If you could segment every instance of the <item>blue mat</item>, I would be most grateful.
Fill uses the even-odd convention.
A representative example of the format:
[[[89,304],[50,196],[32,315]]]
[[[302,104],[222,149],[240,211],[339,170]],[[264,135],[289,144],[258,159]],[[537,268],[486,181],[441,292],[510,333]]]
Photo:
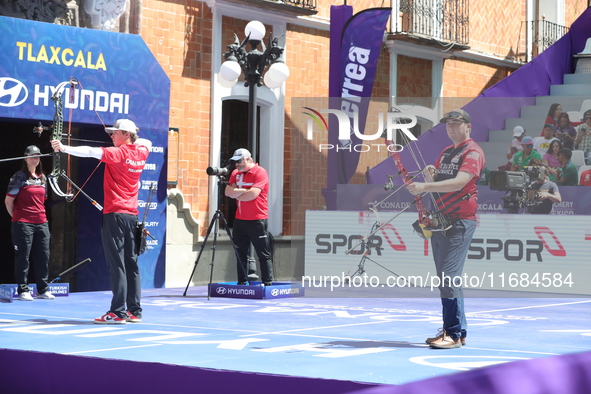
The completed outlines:
[[[434,335],[441,324],[439,298],[316,298],[302,297],[279,300],[259,300],[216,298],[207,301],[206,287],[192,287],[184,298],[181,289],[148,289],[142,293],[143,324],[97,325],[91,321],[108,310],[111,292],[74,293],[52,300],[19,301],[0,305],[0,348],[131,361],[148,362],[229,371],[377,384],[397,385],[508,362],[591,351],[591,300],[566,298],[469,298],[465,301],[469,327],[467,345],[461,349],[433,350],[423,343],[426,337]]]

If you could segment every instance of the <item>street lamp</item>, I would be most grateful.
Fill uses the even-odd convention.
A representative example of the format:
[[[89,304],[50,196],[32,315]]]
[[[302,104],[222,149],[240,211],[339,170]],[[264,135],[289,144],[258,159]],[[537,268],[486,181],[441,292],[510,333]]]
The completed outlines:
[[[268,47],[262,41],[266,33],[264,25],[258,21],[250,21],[245,28],[246,39],[241,43],[235,33],[235,43],[227,46],[228,50],[224,55],[226,61],[221,65],[218,77],[218,83],[225,87],[233,87],[243,71],[246,79],[244,86],[249,88],[248,142],[250,151],[255,161],[257,156],[256,124],[257,106],[257,87],[262,86],[261,79],[264,73],[263,81],[266,86],[272,89],[280,87],[289,76],[289,69],[281,59],[284,48],[279,46],[277,37],[273,39],[269,36]],[[245,50],[246,43],[250,44],[250,51]],[[258,50],[259,43],[262,47],[262,51]]]

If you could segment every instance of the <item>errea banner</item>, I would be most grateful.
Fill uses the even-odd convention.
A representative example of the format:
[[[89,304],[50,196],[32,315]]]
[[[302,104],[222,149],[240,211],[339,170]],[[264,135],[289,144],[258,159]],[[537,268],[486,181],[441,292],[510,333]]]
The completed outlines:
[[[76,89],[71,100],[64,100],[64,107],[72,110],[72,121],[77,123],[100,124],[96,111],[107,125],[113,124],[117,118],[128,118],[134,120],[140,129],[167,130],[168,122],[170,81],[140,36],[73,27],[0,16],[0,117],[44,121],[53,120],[55,110],[51,97],[59,83],[75,78],[80,82],[80,89]],[[70,97],[69,87],[63,97]]]

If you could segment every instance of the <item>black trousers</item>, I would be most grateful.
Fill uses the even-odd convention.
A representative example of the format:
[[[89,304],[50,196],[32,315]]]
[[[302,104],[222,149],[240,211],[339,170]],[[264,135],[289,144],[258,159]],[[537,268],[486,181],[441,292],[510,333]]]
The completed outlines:
[[[48,223],[37,224],[22,222],[11,222],[12,240],[15,252],[15,278],[18,285],[18,294],[24,293],[29,291],[28,280],[28,276],[30,264],[29,257],[32,256],[35,270],[35,277],[37,288],[37,293],[41,294],[46,292],[48,288],[48,277],[49,273],[48,264],[50,253],[50,235]]]
[[[123,213],[109,213],[104,215],[101,231],[102,241],[110,277],[110,282],[113,295],[110,311],[122,318],[126,318],[126,310],[139,318],[142,316],[142,309],[140,305],[141,291],[140,273],[138,265],[138,257],[135,250],[135,228],[138,221],[137,216]]]
[[[272,255],[270,239],[267,229],[267,219],[255,220],[248,220],[234,219],[233,232],[232,236],[238,252],[241,262],[237,262],[237,272],[238,282],[245,282],[248,280],[246,275],[247,273],[246,267],[249,249],[251,242],[255,250],[260,264],[262,277],[263,282],[273,282],[273,270]]]

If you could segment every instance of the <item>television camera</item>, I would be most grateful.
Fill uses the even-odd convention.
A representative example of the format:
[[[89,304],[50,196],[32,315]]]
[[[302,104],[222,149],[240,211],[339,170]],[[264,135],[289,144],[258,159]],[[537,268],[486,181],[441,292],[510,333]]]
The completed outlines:
[[[537,191],[531,189],[532,183],[539,179],[543,180],[547,173],[547,168],[543,166],[526,166],[523,171],[490,171],[489,184],[491,190],[506,191],[505,197],[500,198],[504,201],[503,208],[507,209],[507,213],[517,213],[520,208],[538,205],[540,202],[537,198]]]

